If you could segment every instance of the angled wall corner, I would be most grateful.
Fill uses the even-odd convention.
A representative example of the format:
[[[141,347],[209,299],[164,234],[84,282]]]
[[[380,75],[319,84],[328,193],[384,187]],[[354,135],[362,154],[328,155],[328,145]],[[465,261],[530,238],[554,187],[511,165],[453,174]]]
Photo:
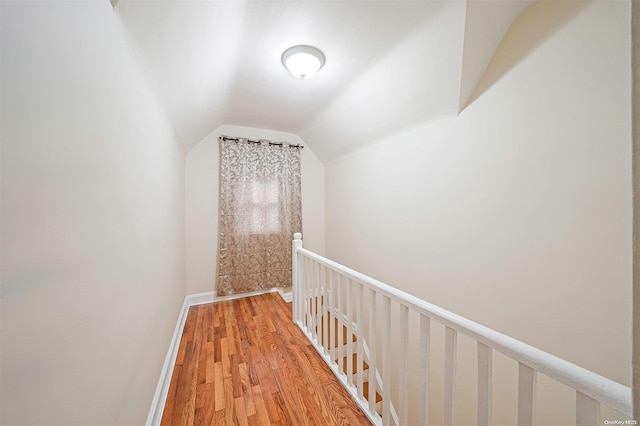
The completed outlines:
[[[548,39],[587,6],[590,2],[534,2],[527,0],[511,2],[473,0],[467,3],[467,14],[465,26],[465,40],[460,98],[460,112],[476,100]]]
[[[501,41],[516,18],[531,4],[534,0],[521,0],[508,2],[495,0],[489,1],[467,0],[465,17],[463,54],[460,87],[459,111],[463,110],[483,75]]]

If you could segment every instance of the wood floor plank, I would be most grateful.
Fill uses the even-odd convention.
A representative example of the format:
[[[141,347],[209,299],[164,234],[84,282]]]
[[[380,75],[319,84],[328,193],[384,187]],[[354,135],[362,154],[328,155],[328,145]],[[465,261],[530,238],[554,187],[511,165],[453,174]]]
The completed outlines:
[[[225,414],[225,410],[215,411],[214,419],[212,424],[215,425],[222,425],[226,423]]]
[[[277,418],[281,419],[281,423],[286,424],[294,424],[292,419],[287,412],[284,402],[280,393],[279,392],[275,392],[269,395],[274,404],[274,418],[277,412]]]
[[[236,414],[235,409],[235,401],[233,397],[232,380],[229,378],[225,378],[223,382],[224,394],[224,406],[225,410],[226,424],[233,426],[235,423],[235,418]]]
[[[212,341],[207,341],[206,348],[206,352],[205,375],[205,383],[209,384],[214,382],[215,377],[214,344]]]
[[[247,426],[249,425],[245,408],[245,402],[243,397],[235,398],[235,405],[237,424],[240,426]]]
[[[270,424],[270,420],[268,416],[268,413],[259,384],[251,388],[251,392],[255,403],[256,414],[253,416],[255,420],[257,425],[263,425]]]
[[[162,419],[162,425],[286,425],[309,424],[329,425],[346,424],[358,425],[369,424],[367,417],[361,412],[299,329],[291,320],[291,304],[285,303],[277,293],[190,307],[185,325]]]
[[[215,372],[214,386],[215,392],[215,401],[214,408],[215,412],[224,410],[224,395],[223,382],[224,380],[221,362],[215,364],[214,370]]]
[[[211,407],[215,407],[215,383],[211,382],[204,385],[204,394],[205,392],[204,405],[196,409],[198,411],[203,411],[203,425],[208,425],[212,424],[214,415],[214,411]]]

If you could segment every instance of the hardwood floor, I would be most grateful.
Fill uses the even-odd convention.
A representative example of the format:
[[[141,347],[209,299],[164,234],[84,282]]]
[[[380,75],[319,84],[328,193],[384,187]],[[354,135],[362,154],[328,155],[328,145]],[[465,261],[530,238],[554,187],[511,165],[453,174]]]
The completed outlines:
[[[299,329],[291,320],[291,304],[286,304],[279,295],[273,293],[254,297],[191,307],[181,340],[161,425],[305,425],[310,424],[335,425],[339,424],[360,425],[370,424],[367,417],[361,412]]]

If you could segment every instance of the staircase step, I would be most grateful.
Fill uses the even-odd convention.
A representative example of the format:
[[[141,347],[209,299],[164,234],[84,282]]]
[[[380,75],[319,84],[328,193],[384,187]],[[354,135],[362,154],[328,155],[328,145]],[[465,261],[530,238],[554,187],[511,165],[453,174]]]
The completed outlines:
[[[343,325],[342,342],[343,343],[339,343],[339,338],[338,333],[335,333],[333,337],[333,348],[336,348],[341,345],[346,345],[348,340],[349,328],[345,325]],[[315,326],[315,331],[320,338],[324,340],[324,329],[326,322],[323,316],[319,324]],[[338,319],[334,318],[334,325],[333,330],[339,330],[339,324]],[[352,342],[356,342],[357,338],[355,334],[351,333],[352,338]]]
[[[344,346],[346,352],[346,347],[350,339],[352,344],[358,341],[357,337],[346,324],[342,326],[342,333],[338,333],[333,331],[340,329],[340,323],[337,318],[333,317],[334,326],[329,329],[329,340],[333,345],[332,349],[336,349],[341,346]],[[321,296],[316,298],[314,303],[316,312],[325,312],[320,317],[319,323],[315,324],[315,330],[321,345],[324,340],[324,328],[327,322],[325,316],[329,313],[325,311],[324,298]],[[369,371],[369,364],[365,361],[358,362],[358,355],[354,352],[352,356],[351,364],[354,383],[358,372],[358,365],[362,363],[362,372]],[[362,385],[362,394],[366,400],[369,400],[369,382],[365,381]],[[382,399],[380,393],[376,392],[376,411],[381,415],[382,407],[381,403]],[[345,355],[342,362],[342,372],[347,375],[347,364],[349,356]],[[314,316],[313,321],[315,322],[317,317]],[[342,339],[337,337],[342,334]],[[348,338],[351,334],[351,339]],[[340,343],[338,340],[343,340]],[[333,360],[337,363],[337,360]]]
[[[357,373],[358,369],[358,364],[357,354],[353,352],[352,359],[352,371],[354,374]],[[345,374],[347,373],[347,360],[348,356],[344,356],[343,358],[342,365],[342,369]],[[368,370],[369,366],[365,361],[362,361],[363,367],[362,371],[364,371]]]
[[[339,322],[337,318],[333,317],[334,325],[333,329],[334,333],[331,339],[333,344],[332,350],[341,346],[345,347],[345,352],[349,339],[349,335],[351,335],[351,344],[357,342],[357,337],[345,323],[342,328],[342,341],[339,343],[339,336],[335,331],[339,329]],[[326,312],[320,316],[319,322],[315,326],[315,331],[319,339],[321,344],[324,339],[324,327],[328,324],[325,315],[329,314]],[[352,366],[354,384],[359,364],[355,351],[352,355]],[[315,308],[321,312],[325,310],[323,297],[317,297],[315,303]],[[348,355],[344,355],[340,367],[345,375],[347,372]],[[379,392],[376,392],[376,410],[381,414],[381,405],[382,397]],[[363,397],[368,400],[369,390],[369,384],[367,380],[363,384]],[[362,359],[361,363],[363,372],[368,371],[369,367],[368,363]],[[334,359],[336,363],[338,361]]]
[[[369,389],[369,382],[364,382],[363,385],[363,395],[368,401]],[[381,395],[377,392],[376,393],[376,403],[378,403],[382,401],[382,399]]]

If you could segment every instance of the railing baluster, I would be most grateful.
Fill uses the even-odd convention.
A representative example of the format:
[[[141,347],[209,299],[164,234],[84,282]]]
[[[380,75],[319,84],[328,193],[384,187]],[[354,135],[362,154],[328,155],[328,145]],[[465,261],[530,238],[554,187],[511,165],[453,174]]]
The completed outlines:
[[[520,362],[519,367],[518,398],[518,426],[532,426],[534,414],[536,385],[536,371],[530,367]]]
[[[391,338],[391,301],[389,297],[383,296],[384,341],[383,360],[383,371],[382,382],[384,387],[383,390],[383,408],[382,412],[383,416],[383,425],[387,426],[391,424],[390,399],[391,401],[391,375],[390,358]]]
[[[346,281],[346,300],[347,322],[347,340],[346,367],[347,381],[349,385],[353,385],[353,342],[352,344],[353,337],[352,294],[352,280],[348,279]]]
[[[293,258],[294,256],[292,271],[292,287],[293,297],[292,316],[294,323],[298,320],[299,299],[300,281],[300,274],[295,272],[299,267],[299,258],[294,246],[292,253]]]
[[[299,293],[300,293],[299,299],[300,305],[298,313],[301,324],[305,325],[305,320],[304,315],[306,303],[305,302],[305,292],[306,262],[305,264],[306,257],[300,253],[299,263],[298,263],[300,270],[300,280],[299,278],[300,285],[300,289]]]
[[[292,254],[295,258],[294,265],[292,273],[292,280],[293,302],[293,307],[292,314],[294,323],[298,321],[299,317],[299,305],[300,283],[300,268],[301,268],[299,256],[294,246]],[[298,271],[296,274],[296,270]]]
[[[311,259],[308,259],[308,268],[309,272],[308,277],[308,286],[307,290],[308,294],[307,297],[309,306],[308,315],[309,329],[308,331],[313,338],[314,327],[313,320],[313,290],[314,268],[315,268],[314,263]]]
[[[323,345],[322,313],[323,301],[323,283],[322,279],[324,272],[324,267],[322,264],[318,264],[318,272],[317,276],[318,282],[316,289],[316,313],[317,334],[318,344],[321,348]]]
[[[303,243],[301,239],[302,237],[301,233],[294,233],[294,238],[292,242],[292,279],[293,303],[292,315],[294,323],[299,321],[299,295],[300,291],[299,256],[296,248],[302,247]]]
[[[312,264],[312,274],[311,297],[311,315],[312,329],[312,333],[317,344],[318,341],[317,306],[317,279],[319,264],[315,260]]]
[[[307,286],[306,290],[307,310],[307,324],[308,330],[306,331],[312,335],[313,331],[312,318],[312,287],[313,269],[312,271],[313,265],[311,259],[307,258]]]
[[[328,320],[329,336],[330,356],[333,363],[336,359],[336,346],[337,338],[335,324],[334,302],[335,298],[334,277],[335,274],[333,270],[329,269],[329,287],[328,308],[328,312],[327,316]]]
[[[298,288],[296,289],[297,293],[297,302],[296,317],[297,321],[302,322],[303,320],[302,316],[303,308],[303,283],[302,276],[304,272],[303,266],[302,261],[303,263],[303,256],[299,253],[297,253],[298,261],[297,259],[298,269]]]
[[[453,426],[455,390],[456,369],[457,347],[457,332],[453,329],[449,327],[445,327],[445,360],[444,383],[444,426]]]
[[[322,277],[324,266],[319,263],[318,264],[317,278],[316,293],[316,300],[315,304],[316,308],[315,316],[316,314],[317,333],[317,337],[319,345],[322,346],[322,332],[321,328],[322,314],[322,295],[323,291],[322,288],[323,284],[322,281]]]
[[[342,275],[338,273],[337,276],[337,299],[338,297],[337,305],[338,327],[338,362],[339,372],[342,374],[344,370],[343,368],[344,346],[344,321],[342,311],[343,313],[342,294],[343,290],[342,285]]]
[[[308,331],[313,338],[314,331],[313,318],[313,279],[315,264],[311,259],[308,259],[308,280],[307,284],[308,284],[307,290],[308,294],[307,293],[308,307],[308,325],[309,329]]]
[[[319,262],[317,265],[317,270],[315,292],[315,316],[316,330],[318,345],[322,347],[321,315],[321,293],[322,295],[321,286],[321,278],[323,267]]]
[[[430,318],[426,316],[420,315],[420,356],[419,397],[418,401],[419,411],[419,417],[418,421],[420,425],[428,426],[429,420],[428,414],[429,402],[429,378],[430,346]]]
[[[376,381],[377,359],[376,336],[376,321],[377,315],[376,306],[377,296],[374,289],[369,289],[369,312],[368,317],[369,325],[368,340],[369,358],[368,391],[369,412],[373,414],[376,414],[376,398],[377,386]]]
[[[357,283],[357,298],[356,311],[357,333],[357,347],[356,351],[357,369],[356,385],[357,389],[357,394],[359,398],[363,398],[363,375],[364,361],[363,350],[364,330],[362,329],[363,325],[363,309],[364,287],[361,283]]]
[[[488,346],[479,342],[477,343],[478,371],[478,389],[477,424],[480,426],[488,426],[491,422],[492,386],[492,349]]]
[[[301,320],[305,330],[305,334],[308,330],[308,297],[307,293],[308,267],[308,261],[306,256],[302,256],[301,261],[302,268],[301,287],[301,295],[302,299],[301,308],[301,314],[304,314]]]
[[[600,403],[589,396],[582,393],[583,392],[576,391],[576,425],[583,426],[595,426],[600,424]]]
[[[401,424],[408,424],[408,372],[408,341],[409,313],[407,305],[400,304],[400,323],[399,325],[401,330],[400,341],[400,353],[399,376],[400,381],[399,396],[399,419]]]
[[[328,302],[327,298],[328,294],[327,281],[327,268],[323,266],[322,273],[322,308],[321,317],[323,333],[323,344],[324,354],[328,356],[330,343],[329,345],[328,314]]]

